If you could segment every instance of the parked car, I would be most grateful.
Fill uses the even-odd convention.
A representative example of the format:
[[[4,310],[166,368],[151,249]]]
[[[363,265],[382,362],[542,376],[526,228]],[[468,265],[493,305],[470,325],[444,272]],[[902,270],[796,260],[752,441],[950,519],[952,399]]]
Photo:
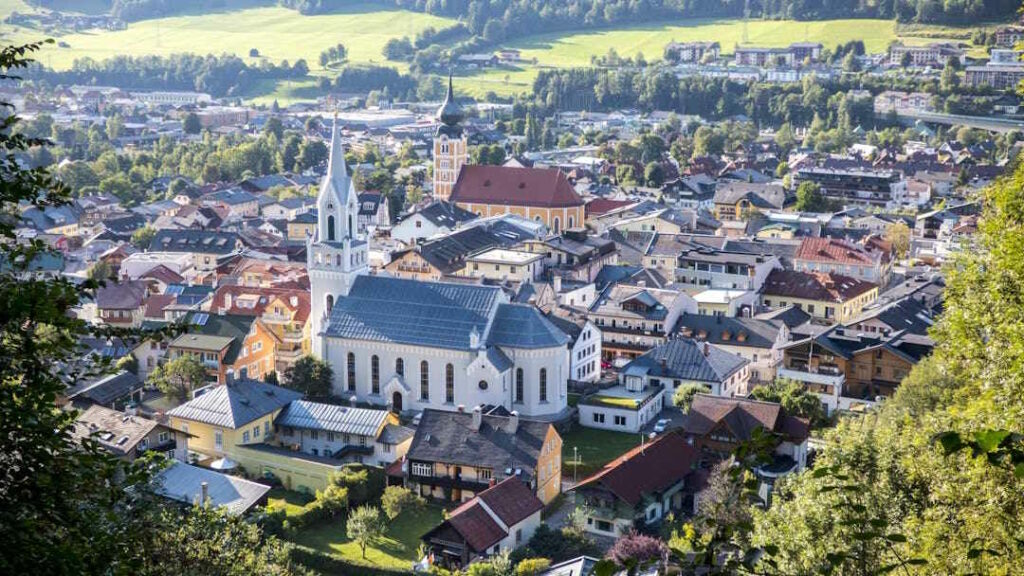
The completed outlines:
[[[670,421],[669,419],[659,419],[656,423],[653,429],[654,433],[664,433]]]

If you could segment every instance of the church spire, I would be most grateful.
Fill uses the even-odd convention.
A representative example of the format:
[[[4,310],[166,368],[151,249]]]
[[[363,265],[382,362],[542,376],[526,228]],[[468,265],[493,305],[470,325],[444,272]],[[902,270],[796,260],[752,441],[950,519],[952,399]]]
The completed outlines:
[[[460,107],[455,101],[452,75],[450,71],[446,98],[437,112],[437,118],[440,122],[439,132],[447,134],[450,137],[461,135],[461,128],[459,125],[463,118],[463,113]]]
[[[344,154],[344,151],[338,131],[337,113],[335,110],[331,133],[331,140],[328,164],[327,175],[328,179],[344,180],[348,177]]]

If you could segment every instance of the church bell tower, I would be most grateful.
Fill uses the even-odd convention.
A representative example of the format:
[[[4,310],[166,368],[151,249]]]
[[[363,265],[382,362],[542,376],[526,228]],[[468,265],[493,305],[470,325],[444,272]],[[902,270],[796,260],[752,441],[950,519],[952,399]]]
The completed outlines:
[[[368,247],[365,238],[358,237],[358,200],[354,185],[348,174],[336,118],[332,127],[330,150],[327,171],[321,184],[316,202],[318,217],[316,234],[309,239],[307,250],[307,264],[311,287],[311,327],[312,351],[315,356],[324,358],[322,331],[327,327],[331,309],[338,300],[347,296],[356,277],[368,272]]]
[[[462,166],[467,163],[468,147],[467,137],[461,126],[464,114],[454,99],[452,78],[450,73],[447,94],[445,100],[437,112],[438,125],[433,142],[433,194],[435,199],[448,201]]]

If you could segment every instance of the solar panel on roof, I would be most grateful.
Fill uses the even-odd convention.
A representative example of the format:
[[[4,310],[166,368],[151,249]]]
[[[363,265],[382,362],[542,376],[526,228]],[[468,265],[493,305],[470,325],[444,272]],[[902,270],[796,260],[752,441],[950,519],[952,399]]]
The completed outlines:
[[[198,326],[205,326],[209,318],[209,314],[205,313],[198,313],[193,316],[192,323]]]

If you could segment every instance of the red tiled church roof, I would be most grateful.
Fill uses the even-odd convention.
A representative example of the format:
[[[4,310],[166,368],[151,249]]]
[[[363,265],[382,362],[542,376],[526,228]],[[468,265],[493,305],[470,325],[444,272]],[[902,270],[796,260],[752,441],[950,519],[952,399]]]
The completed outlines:
[[[583,200],[575,191],[563,173],[556,169],[521,168],[515,167],[466,165],[462,168],[453,189],[450,200],[457,203],[542,207],[549,208],[577,207],[584,204]]]

